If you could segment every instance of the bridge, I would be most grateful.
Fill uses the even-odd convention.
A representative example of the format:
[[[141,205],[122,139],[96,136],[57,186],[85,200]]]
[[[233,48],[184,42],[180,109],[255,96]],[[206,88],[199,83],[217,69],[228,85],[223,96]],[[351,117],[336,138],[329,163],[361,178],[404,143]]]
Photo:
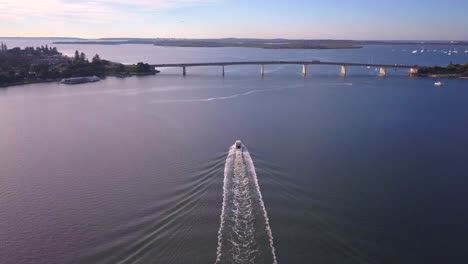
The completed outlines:
[[[265,65],[302,65],[302,75],[304,78],[307,74],[307,65],[330,65],[341,66],[341,73],[342,77],[346,77],[347,67],[372,67],[379,68],[379,76],[384,77],[387,75],[387,68],[402,69],[408,69],[408,74],[412,75],[417,73],[420,66],[416,65],[392,64],[359,63],[347,62],[327,62],[315,60],[311,61],[244,61],[218,62],[196,63],[183,63],[161,64],[154,64],[150,66],[157,68],[181,67],[182,71],[182,75],[186,76],[188,67],[218,66],[222,67],[222,75],[225,75],[225,66],[246,65],[260,65],[260,73],[263,78],[265,71]]]

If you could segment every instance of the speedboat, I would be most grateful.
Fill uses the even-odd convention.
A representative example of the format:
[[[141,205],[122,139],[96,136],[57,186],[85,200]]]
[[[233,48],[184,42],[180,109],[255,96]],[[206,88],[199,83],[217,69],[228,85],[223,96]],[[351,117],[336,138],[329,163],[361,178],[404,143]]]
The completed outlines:
[[[443,83],[440,81],[438,81],[433,84],[436,86],[443,86]]]
[[[242,145],[242,142],[239,140],[238,139],[235,143],[236,150],[237,149],[241,149]]]

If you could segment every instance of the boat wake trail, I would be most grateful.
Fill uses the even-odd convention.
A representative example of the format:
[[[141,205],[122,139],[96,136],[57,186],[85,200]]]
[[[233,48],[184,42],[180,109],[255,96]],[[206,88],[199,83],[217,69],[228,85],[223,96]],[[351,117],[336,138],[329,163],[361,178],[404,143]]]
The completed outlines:
[[[245,96],[256,93],[273,91],[277,89],[260,89],[258,90],[254,90],[239,94],[235,94],[228,96],[217,97],[198,99],[190,99],[170,100],[155,100],[151,102],[152,104],[163,103],[181,103],[202,102],[208,102],[212,101],[223,100],[234,99],[238,97]]]
[[[221,216],[221,222],[218,234],[218,242],[216,263],[277,263],[273,241],[273,237],[268,218],[267,213],[260,190],[253,162],[249,153],[246,147],[242,145],[238,150],[235,145],[230,148],[225,164],[223,194],[223,202]]]

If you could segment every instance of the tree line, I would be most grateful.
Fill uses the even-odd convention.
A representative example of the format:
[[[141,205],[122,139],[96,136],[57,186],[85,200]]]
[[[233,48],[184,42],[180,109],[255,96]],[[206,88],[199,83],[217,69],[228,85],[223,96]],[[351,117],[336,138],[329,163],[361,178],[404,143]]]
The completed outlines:
[[[102,77],[109,76],[124,76],[154,74],[158,72],[148,64],[140,62],[133,65],[125,65],[101,59],[99,55],[95,53],[90,62],[84,52],[75,51],[74,56],[70,57],[62,55],[55,47],[43,46],[34,48],[32,47],[8,49],[5,43],[0,43],[0,86],[3,86],[14,83],[23,83],[52,80],[57,80],[63,78],[92,76],[94,75]]]

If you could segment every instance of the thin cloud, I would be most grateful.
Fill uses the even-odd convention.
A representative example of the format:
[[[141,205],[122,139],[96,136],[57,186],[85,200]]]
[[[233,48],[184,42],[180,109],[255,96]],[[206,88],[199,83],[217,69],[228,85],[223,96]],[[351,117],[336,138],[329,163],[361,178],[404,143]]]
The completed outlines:
[[[21,0],[0,0],[0,19],[9,19],[20,20],[34,18],[32,19],[75,20],[83,20],[89,22],[105,22],[123,19],[133,17],[142,10],[147,11],[156,11],[168,8],[175,8],[187,6],[205,4],[214,2],[216,0],[80,0],[76,1],[66,0],[43,0],[39,1]]]
[[[135,1],[127,0],[97,0],[94,2],[97,2],[114,5],[117,4],[137,7],[157,9],[166,8],[171,8],[195,5],[205,4],[215,2],[215,0],[133,0]],[[88,1],[83,1],[86,2]]]

